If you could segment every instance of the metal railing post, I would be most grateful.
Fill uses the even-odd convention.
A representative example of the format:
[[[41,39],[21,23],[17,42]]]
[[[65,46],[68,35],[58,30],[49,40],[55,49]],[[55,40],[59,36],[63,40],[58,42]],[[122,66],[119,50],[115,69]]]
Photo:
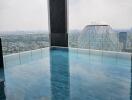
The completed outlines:
[[[4,68],[3,55],[2,46],[2,42],[0,37],[0,68]]]
[[[3,58],[2,45],[2,41],[0,37],[0,70],[2,71],[0,71],[3,75],[2,74],[2,79],[0,79],[0,100],[5,100],[6,99],[4,89],[5,86],[4,85],[5,78],[4,73],[4,65]]]

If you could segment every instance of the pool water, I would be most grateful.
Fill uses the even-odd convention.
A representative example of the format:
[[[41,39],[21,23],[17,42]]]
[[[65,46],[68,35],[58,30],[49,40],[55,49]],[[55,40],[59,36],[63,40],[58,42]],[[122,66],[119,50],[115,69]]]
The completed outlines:
[[[131,54],[126,53],[106,52],[104,51],[90,50],[66,48],[51,47],[53,48],[48,48],[37,50],[30,52],[25,52],[18,54],[9,55],[4,57],[5,73],[5,90],[6,100],[132,100],[131,95],[132,95],[131,68]]]

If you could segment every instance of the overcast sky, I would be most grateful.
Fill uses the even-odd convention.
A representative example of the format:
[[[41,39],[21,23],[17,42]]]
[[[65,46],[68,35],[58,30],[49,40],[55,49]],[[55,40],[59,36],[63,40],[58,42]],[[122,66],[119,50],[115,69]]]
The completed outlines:
[[[0,0],[0,28],[1,32],[3,30],[48,30],[48,17],[47,4],[47,0]]]
[[[108,24],[117,29],[127,29],[132,27],[132,0],[69,0],[69,7],[68,5],[69,13],[69,29],[81,29],[85,27],[85,25],[92,24]],[[48,30],[48,18],[47,1],[49,0],[0,0],[0,31],[11,30]]]
[[[132,27],[132,0],[69,0],[69,19],[69,28],[72,29],[80,29],[84,28],[85,25],[92,24],[108,24],[112,26],[113,28],[120,29],[127,29]]]

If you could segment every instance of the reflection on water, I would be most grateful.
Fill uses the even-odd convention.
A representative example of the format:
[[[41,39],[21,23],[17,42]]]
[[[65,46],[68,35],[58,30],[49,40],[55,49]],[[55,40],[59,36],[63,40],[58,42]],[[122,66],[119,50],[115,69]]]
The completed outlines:
[[[6,100],[51,100],[51,96],[50,75],[50,62],[49,53],[49,49],[43,51],[43,53],[44,53],[42,57],[39,53],[37,55],[37,50],[34,55],[31,56],[32,58],[33,59],[29,59],[30,57],[30,51],[28,55],[28,52],[21,57],[22,59],[22,63],[20,64],[15,63],[15,61],[9,66],[10,64],[7,63],[11,63],[8,58],[5,60],[9,62],[7,62],[5,68],[5,88]],[[17,55],[12,55],[15,56],[16,56],[17,59]],[[14,58],[15,60],[15,57]]]
[[[53,47],[52,50],[54,49],[54,51],[52,52],[50,52],[50,64],[51,80],[51,86],[52,100],[70,100],[70,82],[69,67],[69,58],[68,49],[65,49],[60,52],[59,52],[55,49]]]
[[[105,52],[99,52],[101,51],[96,52],[92,50],[85,50],[61,48],[50,48],[41,52],[42,54],[43,55],[37,54],[41,51],[40,50],[35,52],[35,56],[34,54],[31,60],[27,51],[22,57],[21,64],[19,62],[19,64],[15,62],[15,58],[17,58],[17,55],[13,55],[14,57],[7,58],[6,61],[5,72],[5,88],[6,100],[132,100],[132,96],[131,98],[132,92],[132,73],[131,64],[132,58],[127,57],[131,55],[124,55],[116,54]],[[12,63],[10,67],[9,64],[14,60],[13,65]],[[12,61],[8,61],[11,59]]]
[[[69,59],[70,67],[70,96],[71,100],[130,100],[131,76],[130,70],[131,72],[130,60],[128,56],[123,56],[123,57],[118,54],[109,54],[105,52],[95,52],[91,51],[89,52],[86,50],[80,51],[82,50],[74,50],[74,54],[71,49],[69,56],[70,60]]]

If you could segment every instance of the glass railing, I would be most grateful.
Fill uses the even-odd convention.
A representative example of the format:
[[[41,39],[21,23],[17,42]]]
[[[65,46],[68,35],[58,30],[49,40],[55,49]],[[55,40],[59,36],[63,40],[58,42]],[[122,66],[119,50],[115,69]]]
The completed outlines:
[[[2,43],[3,55],[5,55],[17,53],[27,51],[29,51],[42,48],[49,47],[49,34],[22,34],[18,35],[14,34],[2,34],[4,35],[0,35],[1,40],[2,38]]]
[[[5,68],[10,67],[12,67],[18,65],[29,63],[32,61],[33,62],[34,61],[38,61],[40,59],[46,58],[45,61],[47,58],[45,57],[49,57],[49,47],[44,47],[46,48],[42,48],[34,50],[26,51],[18,53],[8,54],[10,55],[4,55],[3,59],[4,57],[4,66]]]
[[[74,31],[69,33],[69,47],[79,48],[88,49],[100,50],[107,51],[126,52],[128,52],[132,53],[132,34],[131,32],[127,33],[129,32],[119,32],[115,31],[109,26],[98,26],[94,25],[96,26],[90,26],[90,25],[86,27],[81,31],[76,31],[76,32]]]
[[[109,32],[105,31],[101,33],[99,32],[93,32],[90,30],[83,30],[85,31],[75,32],[76,31],[72,32],[71,31],[68,35],[69,40],[69,47],[77,48],[90,49],[100,50],[109,51],[126,52],[132,52],[132,33],[127,34],[127,38],[125,39],[122,38],[118,32],[110,31]],[[49,42],[49,34],[23,34],[19,35],[15,34],[1,34],[0,37],[2,40],[2,44],[3,54],[5,55],[22,52],[27,51],[29,51],[42,48],[49,47],[50,43]]]

